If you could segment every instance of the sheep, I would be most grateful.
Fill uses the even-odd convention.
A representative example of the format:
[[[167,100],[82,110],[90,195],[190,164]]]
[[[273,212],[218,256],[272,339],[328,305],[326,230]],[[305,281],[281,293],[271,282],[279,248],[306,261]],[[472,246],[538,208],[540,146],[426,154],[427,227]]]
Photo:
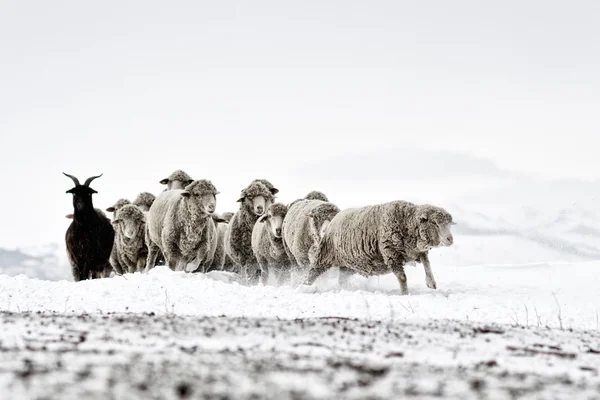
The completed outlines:
[[[332,203],[319,200],[301,200],[291,205],[284,219],[282,227],[284,248],[292,265],[296,269],[305,270],[314,265],[319,244],[324,230],[335,215],[340,212],[339,208]]]
[[[428,256],[428,250],[437,247],[453,245],[453,236],[451,232],[452,216],[445,209],[427,204],[419,205],[399,200],[386,203],[341,211],[331,221],[325,231],[319,247],[315,264],[309,272],[304,285],[312,285],[318,276],[332,267],[346,267],[365,276],[381,275],[392,272],[399,282],[402,296],[408,294],[407,281],[404,269],[404,264],[419,262],[424,266],[427,287],[436,289],[437,285],[432,273]]]
[[[236,201],[241,203],[238,211],[234,214],[229,223],[225,235],[224,245],[226,255],[230,257],[233,263],[232,267],[233,271],[241,274],[243,279],[249,284],[257,283],[259,271],[257,261],[252,250],[251,238],[254,225],[259,217],[267,210],[274,200],[274,193],[278,192],[277,188],[267,186],[259,180],[253,180],[246,188],[241,191],[240,198]]]
[[[294,204],[300,201],[305,200],[320,200],[325,202],[329,202],[329,200],[325,194],[319,191],[315,190],[309,192],[304,198],[295,200],[289,205],[290,207]]]
[[[138,206],[141,211],[146,212],[147,212],[154,201],[156,197],[151,193],[147,192],[142,192],[141,191],[131,204]]]
[[[113,205],[107,208],[106,209],[107,212],[109,212],[113,213],[113,218],[114,220],[114,216],[117,210],[126,205],[131,204],[131,203],[128,199],[122,198],[118,200],[113,204]]]
[[[217,231],[211,214],[215,211],[217,190],[211,181],[203,179],[194,181],[183,189],[173,189],[162,192],[155,200],[147,214],[146,231],[146,240],[148,248],[148,255],[146,265],[146,271],[154,267],[160,249],[167,263],[172,270],[186,270],[187,264],[194,263],[196,268],[202,268],[201,272],[205,271],[212,263],[217,243]]]
[[[220,214],[219,218],[213,217],[213,218],[217,227],[218,233],[218,241],[212,266],[211,266],[210,270],[220,270],[231,271],[235,269],[234,264],[230,257],[225,253],[224,244],[225,237],[225,233],[227,229],[227,225],[231,220],[234,214],[235,213],[229,212],[225,212]]]
[[[112,223],[115,230],[115,239],[112,254],[111,252],[110,262],[115,271],[121,275],[126,272],[132,273],[137,272],[142,272],[145,266],[148,252],[145,240],[145,213],[136,205],[130,204],[122,207],[115,213],[115,217]]]
[[[193,180],[188,174],[181,170],[175,170],[170,176],[166,178],[161,180],[160,183],[167,186],[166,190],[178,189],[183,190],[187,186],[193,182]]]
[[[279,286],[289,280],[290,276],[290,270],[289,259],[283,246],[282,233],[282,224],[288,210],[287,206],[281,203],[274,203],[268,208],[266,213],[259,218],[253,229],[251,239],[252,249],[260,267],[261,273],[261,280],[264,286],[267,284],[270,269],[275,271]]]
[[[221,216],[213,214],[213,220],[216,226],[217,230],[217,243],[214,255],[213,262],[206,272],[217,270],[224,270],[226,265],[229,270],[233,262],[231,260],[225,253],[224,245],[225,233],[227,229],[227,225],[230,219],[223,218],[224,214],[227,218],[227,214],[234,214],[230,213],[224,213],[220,215]]]
[[[221,213],[220,216],[226,223],[229,223],[234,214],[233,212],[223,212],[225,213]]]
[[[89,177],[82,186],[76,177],[62,172],[65,176],[69,177],[76,185],[65,193],[73,194],[73,204],[74,208],[73,219],[66,232],[65,238],[68,257],[72,267],[73,280],[77,281],[102,277],[109,266],[109,259],[114,240],[114,230],[109,219],[103,213],[99,213],[93,206],[92,195],[98,192],[89,186],[92,181],[103,175]]]

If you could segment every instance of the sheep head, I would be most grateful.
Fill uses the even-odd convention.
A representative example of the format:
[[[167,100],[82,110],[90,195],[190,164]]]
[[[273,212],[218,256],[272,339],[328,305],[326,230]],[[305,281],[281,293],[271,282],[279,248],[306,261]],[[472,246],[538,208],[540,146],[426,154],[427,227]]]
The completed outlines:
[[[258,219],[258,222],[263,223],[268,223],[270,229],[273,236],[277,238],[282,238],[282,227],[283,221],[286,215],[288,210],[287,206],[281,203],[275,203],[270,205],[265,214]]]
[[[201,213],[209,215],[214,213],[216,206],[216,195],[219,193],[211,181],[203,179],[199,180],[195,180],[184,188],[180,195],[187,201],[190,208],[196,209]]]
[[[269,189],[265,184],[258,180],[254,180],[251,184],[241,191],[240,198],[236,201],[242,203],[241,207],[245,207],[250,210],[257,216],[262,216],[273,202],[275,198],[272,189]]]
[[[273,184],[269,181],[266,179],[256,179],[251,183],[258,182],[259,182],[265,185],[273,195],[277,194],[279,191],[279,189],[275,188]]]
[[[341,211],[336,205],[327,202],[321,204],[317,206],[311,210],[305,215],[311,219],[311,224],[313,231],[317,236],[322,238],[325,232],[327,227],[332,219]]]
[[[319,191],[315,190],[313,190],[306,195],[304,199],[309,200],[320,200],[326,202],[328,202],[329,201],[326,195],[323,193]]]
[[[451,246],[453,243],[453,236],[451,232],[451,225],[454,225],[451,214],[442,208],[426,204],[417,206],[417,211],[415,215],[417,221],[418,233],[417,247],[423,251],[427,251],[432,248],[443,246]]]
[[[106,209],[107,212],[113,212],[113,213],[117,211],[121,208],[126,205],[131,204],[131,203],[129,200],[121,198],[114,203],[114,205],[107,208]]]
[[[140,234],[143,230],[145,222],[145,216],[142,210],[133,204],[129,204],[122,207],[116,211],[115,218],[112,223],[116,231],[118,231],[124,236],[129,239],[132,239]]]
[[[166,178],[161,180],[160,183],[167,186],[167,190],[183,189],[187,186],[193,182],[193,180],[188,174],[181,170],[175,170],[170,176]]]
[[[133,204],[137,206],[143,211],[148,211],[153,203],[156,197],[151,193],[147,192],[142,192],[134,199]]]

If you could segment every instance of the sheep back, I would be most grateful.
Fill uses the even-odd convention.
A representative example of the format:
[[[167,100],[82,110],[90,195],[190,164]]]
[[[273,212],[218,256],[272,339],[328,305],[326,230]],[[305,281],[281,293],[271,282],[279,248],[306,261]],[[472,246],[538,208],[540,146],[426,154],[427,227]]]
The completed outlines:
[[[330,220],[339,212],[339,208],[331,203],[318,200],[301,200],[291,205],[283,222],[282,231],[283,243],[290,260],[299,267],[306,268],[314,263],[319,241],[320,243],[319,231],[324,221]],[[314,213],[314,217],[310,216]]]

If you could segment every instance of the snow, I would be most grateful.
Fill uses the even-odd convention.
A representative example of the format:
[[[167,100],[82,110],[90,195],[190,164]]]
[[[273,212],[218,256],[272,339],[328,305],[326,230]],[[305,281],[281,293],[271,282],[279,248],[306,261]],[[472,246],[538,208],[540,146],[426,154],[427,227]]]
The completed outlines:
[[[410,296],[400,296],[397,280],[391,274],[370,278],[354,275],[345,289],[337,285],[337,270],[330,271],[316,281],[316,293],[301,293],[291,286],[276,287],[272,285],[247,287],[238,283],[235,274],[215,271],[205,275],[171,271],[166,267],[156,267],[147,274],[127,274],[121,277],[75,283],[67,281],[44,281],[20,275],[16,277],[0,276],[0,310],[13,311],[102,312],[145,312],[197,316],[217,316],[288,319],[331,316],[383,321],[394,320],[448,319],[526,325],[535,325],[581,329],[598,329],[598,313],[600,309],[597,289],[600,285],[600,262],[558,263],[543,263],[466,266],[448,266],[432,264],[438,286],[437,290],[426,288],[422,266],[406,267]]]

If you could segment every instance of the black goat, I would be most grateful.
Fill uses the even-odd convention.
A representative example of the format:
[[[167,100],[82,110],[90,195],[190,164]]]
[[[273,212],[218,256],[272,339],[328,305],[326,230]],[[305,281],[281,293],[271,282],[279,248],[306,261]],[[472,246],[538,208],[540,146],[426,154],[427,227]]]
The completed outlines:
[[[74,209],[73,220],[67,230],[65,239],[68,256],[71,263],[73,277],[76,282],[81,280],[98,278],[104,276],[106,270],[111,270],[109,260],[114,240],[114,230],[110,221],[104,214],[94,209],[91,195],[98,192],[88,186],[91,181],[103,175],[89,177],[82,186],[76,177],[67,174],[63,172],[63,174],[72,179],[76,186],[65,193],[73,193],[73,203]]]

